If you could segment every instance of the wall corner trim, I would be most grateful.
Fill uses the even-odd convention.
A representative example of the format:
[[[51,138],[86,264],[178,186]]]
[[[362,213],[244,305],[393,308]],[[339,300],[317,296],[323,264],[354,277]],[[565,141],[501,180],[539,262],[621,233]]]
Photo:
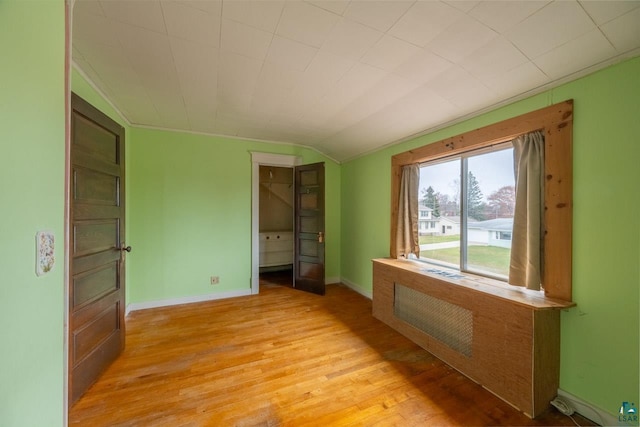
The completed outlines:
[[[363,288],[356,284],[343,277],[341,279],[341,283],[345,285],[354,291],[358,293],[371,300],[372,300],[373,296],[372,291],[367,291],[363,289]]]

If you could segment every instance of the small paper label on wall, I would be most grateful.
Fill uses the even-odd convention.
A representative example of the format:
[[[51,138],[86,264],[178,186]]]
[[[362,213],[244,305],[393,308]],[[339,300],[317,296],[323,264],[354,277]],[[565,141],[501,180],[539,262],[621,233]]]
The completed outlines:
[[[41,276],[49,272],[53,269],[55,262],[55,252],[54,254],[55,241],[54,232],[47,230],[37,232],[36,237],[36,272],[37,276]]]

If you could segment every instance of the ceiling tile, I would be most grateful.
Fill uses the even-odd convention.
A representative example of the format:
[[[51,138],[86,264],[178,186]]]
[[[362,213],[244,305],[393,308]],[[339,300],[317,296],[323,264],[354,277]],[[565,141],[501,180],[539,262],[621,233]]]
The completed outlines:
[[[594,23],[576,1],[560,1],[549,4],[507,32],[506,37],[510,40],[531,59],[535,58],[585,33],[594,28]]]
[[[88,51],[84,58],[87,63],[92,68],[86,72],[93,71],[107,87],[121,90],[139,84],[141,81],[137,72],[129,62],[124,52],[121,47],[105,46],[101,46],[100,50],[96,49]]]
[[[390,74],[381,79],[374,87],[350,103],[331,119],[332,126],[340,129],[358,122],[373,114],[406,95],[419,86],[419,85],[396,75]]]
[[[423,84],[427,82],[453,66],[454,64],[426,50],[422,50],[419,54],[400,65],[393,71],[394,73],[412,80],[418,83]]]
[[[377,42],[382,37],[382,33],[365,26],[361,24],[344,19],[342,19],[335,27],[323,45],[322,50],[328,52],[348,58],[357,60],[361,58],[367,50]]]
[[[302,79],[302,72],[292,70],[279,64],[265,62],[260,71],[256,84],[257,88],[264,88],[268,91],[273,92],[274,96],[278,96],[278,94],[287,94],[295,88]]]
[[[157,92],[150,94],[150,97],[162,123],[161,127],[165,127],[170,129],[185,130],[191,129],[190,125],[184,104],[180,96],[172,96],[164,94],[158,94]]]
[[[409,1],[395,0],[396,1],[382,0],[377,1],[355,1],[351,2],[345,15],[346,18],[360,23],[380,31],[385,32],[391,28],[398,20],[411,6],[414,2],[413,0]]]
[[[255,1],[241,0],[243,1],[225,1],[223,10],[224,18],[230,19],[271,33],[275,33],[285,2],[269,0]]]
[[[477,49],[498,36],[498,34],[484,25],[467,16],[463,16],[453,24],[427,44],[427,49],[444,58],[454,62],[460,61]]]
[[[489,95],[492,93],[481,82],[465,70],[457,66],[455,66],[431,80],[426,86],[444,98],[457,105],[467,104],[466,98],[477,98],[480,94]]]
[[[204,106],[211,105],[215,105],[215,101],[217,94],[218,68],[218,49],[214,47],[198,43],[172,38],[171,43],[172,50],[182,94],[186,104],[195,104]]]
[[[442,2],[416,2],[400,19],[389,31],[388,33],[403,40],[407,41],[423,48],[430,41],[452,24],[464,14],[462,12]]]
[[[521,22],[548,4],[550,0],[507,1],[500,0],[490,0],[481,2],[472,9],[469,14],[497,32],[502,33]]]
[[[362,62],[388,71],[392,71],[413,58],[421,54],[422,50],[414,45],[391,36],[385,35],[362,57]]]
[[[511,42],[500,36],[478,49],[464,60],[460,62],[461,66],[475,76],[481,79],[490,78],[494,76],[498,76],[528,61],[528,60],[518,49],[513,46]]]
[[[202,10],[187,5],[177,1],[166,1],[162,3],[168,35],[207,44],[218,47],[220,34],[220,17],[214,14],[210,14]]]
[[[331,96],[326,98],[339,101],[336,104],[340,104],[343,100],[349,103],[369,89],[373,87],[387,75],[384,71],[367,65],[357,63],[339,80],[335,86],[335,93]]]
[[[115,23],[114,27],[117,31],[120,43],[130,61],[137,64],[150,63],[154,66],[159,66],[162,64],[173,63],[169,39],[166,35],[128,24]]]
[[[412,130],[401,137],[404,138],[411,134],[426,130],[453,118],[455,118],[456,112],[456,107],[447,100],[442,97],[426,86],[422,86],[394,103],[384,110],[378,120],[389,117],[389,121],[401,129],[408,128]]]
[[[120,40],[118,36],[117,26],[113,26],[113,21],[103,16],[90,13],[82,7],[89,2],[82,2],[74,8],[73,33],[82,34],[82,38],[78,39],[74,39],[74,46],[82,52],[92,50],[95,45],[120,46]]]
[[[278,35],[289,38],[314,47],[321,47],[324,42],[339,19],[337,15],[315,6],[302,2],[287,2],[282,13],[279,24],[276,31]]]
[[[485,84],[496,93],[500,94],[505,99],[512,97],[544,85],[550,82],[550,78],[543,73],[534,63],[527,62],[511,70],[489,79],[483,80]]]
[[[327,92],[324,97],[303,115],[302,122],[307,125],[314,126],[323,126],[327,120],[378,83],[387,73],[377,68],[362,64],[357,63],[333,86]]]
[[[215,128],[214,132],[222,135],[226,135],[235,136],[237,133],[240,126],[239,120],[237,116],[219,109],[216,113],[215,124]]]
[[[272,34],[238,22],[227,19],[222,19],[221,45],[221,49],[254,59],[264,60],[272,40],[273,36]]]
[[[249,112],[261,117],[261,119],[265,121],[265,123],[269,120],[271,116],[279,107],[284,102],[284,98],[281,93],[276,93],[274,96],[274,91],[270,90],[270,88],[263,88],[267,89],[264,93],[260,91],[256,92],[252,95],[251,102],[249,108]]]
[[[308,109],[321,99],[336,83],[342,77],[354,66],[355,62],[332,54],[320,51],[300,77],[292,91],[289,95],[288,102],[281,106],[278,111],[281,114],[298,118]]]
[[[140,87],[136,90],[132,90],[129,92],[122,92],[118,93],[114,100],[119,109],[123,112],[131,123],[164,127],[164,125],[155,107],[149,98],[144,88]]]
[[[466,13],[467,13],[477,5],[482,2],[479,0],[445,0],[446,3]]]
[[[263,62],[230,52],[220,51],[220,65],[218,77],[218,105],[224,110],[240,114],[248,109],[251,101],[251,97],[257,81]]]
[[[534,62],[543,72],[553,79],[557,79],[581,70],[599,62],[599,58],[615,56],[616,52],[614,48],[597,28],[535,59]]]
[[[603,25],[601,28],[604,33],[613,44],[618,52],[625,52],[640,47],[640,8],[637,8],[632,11]]]
[[[630,11],[639,7],[640,7],[640,1],[636,0],[624,0],[620,1],[616,0],[591,0],[587,1],[581,0],[580,3],[582,6],[598,25],[601,25]]]
[[[305,71],[304,76],[309,78],[306,84],[313,85],[313,81],[324,81],[335,82],[342,77],[355,65],[356,61],[328,52],[321,49],[313,59]]]
[[[263,63],[257,60],[249,58],[230,52],[221,51],[219,61],[219,86],[229,85],[238,86],[242,85],[252,88],[255,84],[260,73]]]
[[[96,15],[105,17],[105,15],[99,1],[93,0],[76,0],[73,7],[73,13],[74,17],[79,16]]]
[[[211,107],[207,105],[202,105],[185,102],[185,108],[190,126],[191,131],[210,133],[217,133],[217,130],[215,126],[215,122],[217,109],[215,107]]]
[[[100,3],[106,16],[117,21],[133,25],[153,31],[166,34],[166,28],[161,5],[159,0],[132,1],[122,0],[101,0]]]
[[[351,2],[348,0],[304,0],[309,3],[326,10],[331,12],[342,16]]]
[[[182,4],[204,11],[212,15],[214,15],[219,19],[221,16],[223,0],[161,0],[162,2],[167,1],[178,1]]]
[[[301,71],[305,70],[318,52],[317,48],[313,47],[275,35],[271,44],[265,61],[279,64],[286,69]]]

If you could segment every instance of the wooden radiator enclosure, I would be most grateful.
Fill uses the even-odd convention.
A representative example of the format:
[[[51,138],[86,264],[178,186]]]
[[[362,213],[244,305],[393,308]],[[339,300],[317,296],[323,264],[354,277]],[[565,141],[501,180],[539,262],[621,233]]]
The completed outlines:
[[[488,284],[488,280],[465,274],[449,277],[426,271],[433,268],[414,262],[390,259],[375,259],[373,263],[373,315],[504,400],[531,417],[535,417],[547,409],[551,400],[556,396],[559,383],[560,343],[560,309],[570,307],[573,303],[553,300],[522,290]]]

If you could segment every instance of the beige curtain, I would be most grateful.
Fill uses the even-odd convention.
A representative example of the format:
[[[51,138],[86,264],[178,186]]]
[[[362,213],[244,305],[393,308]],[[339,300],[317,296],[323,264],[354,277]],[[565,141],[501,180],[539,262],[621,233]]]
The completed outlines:
[[[516,201],[513,226],[509,283],[518,286],[523,286],[529,289],[540,290],[543,270],[544,206],[544,133],[537,131],[520,136],[513,140],[514,152],[514,169],[516,185]]]
[[[396,241],[397,252],[398,256],[408,257],[408,255],[414,253],[418,258],[420,251],[418,237],[418,227],[419,165],[408,165],[403,167],[401,180]]]

